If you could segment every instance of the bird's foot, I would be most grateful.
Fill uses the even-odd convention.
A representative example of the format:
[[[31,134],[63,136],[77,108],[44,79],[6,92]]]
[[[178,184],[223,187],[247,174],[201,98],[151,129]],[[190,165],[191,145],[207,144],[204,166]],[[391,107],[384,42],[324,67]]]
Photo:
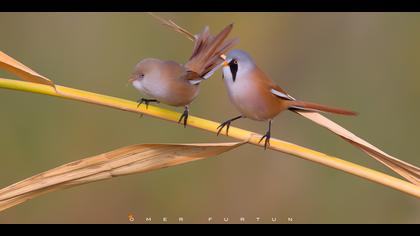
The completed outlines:
[[[261,137],[261,138],[258,143],[259,143],[263,142],[261,141],[265,139],[264,147],[265,151],[270,145],[270,141],[271,135],[270,129],[269,131],[267,131],[265,135]]]
[[[151,99],[139,98],[141,99],[137,100],[138,103],[137,108],[142,104],[144,103],[146,105],[146,109],[148,109],[149,104],[152,102],[154,102],[158,104],[161,103],[157,100],[155,99]]]
[[[183,121],[184,128],[186,127],[189,114],[189,108],[187,107],[185,107],[184,111],[180,117],[178,121],[178,123],[181,123],[182,119]]]
[[[217,137],[225,126],[226,128],[226,136],[228,136],[229,129],[232,122],[238,119],[243,118],[243,116],[242,115],[235,117],[224,122],[217,127]]]
[[[217,137],[225,126],[226,128],[226,136],[228,136],[228,132],[232,121],[232,119],[230,119],[226,121],[219,125],[217,128],[218,132],[217,130]]]

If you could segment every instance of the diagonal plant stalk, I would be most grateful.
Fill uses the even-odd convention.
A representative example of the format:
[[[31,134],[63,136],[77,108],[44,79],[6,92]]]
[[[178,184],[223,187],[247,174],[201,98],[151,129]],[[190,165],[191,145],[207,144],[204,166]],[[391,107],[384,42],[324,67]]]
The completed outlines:
[[[72,88],[58,85],[52,86],[43,84],[21,81],[0,78],[0,88],[16,90],[41,94],[90,103],[109,107],[126,111],[148,115],[157,118],[177,123],[180,113],[157,107],[150,105],[147,110],[144,105],[137,108],[137,103],[133,101]],[[271,140],[270,149],[282,152],[340,170],[372,181],[392,188],[420,198],[420,187],[408,182],[368,168],[313,150],[291,143],[273,138]],[[262,135],[250,131],[234,127],[230,127],[229,132],[230,137],[259,146],[264,146],[258,143]],[[189,120],[189,126],[216,133],[219,123],[190,115]]]

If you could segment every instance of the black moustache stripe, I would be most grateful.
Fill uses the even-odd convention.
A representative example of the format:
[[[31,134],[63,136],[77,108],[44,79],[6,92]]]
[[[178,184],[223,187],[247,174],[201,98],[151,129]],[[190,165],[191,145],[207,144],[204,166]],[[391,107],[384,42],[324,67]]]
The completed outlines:
[[[233,82],[235,82],[238,69],[238,65],[237,63],[233,63],[233,59],[229,64],[230,72],[231,70]]]

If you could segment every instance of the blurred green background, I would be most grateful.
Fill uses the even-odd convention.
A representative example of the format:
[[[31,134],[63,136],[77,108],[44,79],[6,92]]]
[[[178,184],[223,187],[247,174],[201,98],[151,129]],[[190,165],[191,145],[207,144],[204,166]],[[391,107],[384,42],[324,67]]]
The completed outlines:
[[[178,217],[183,217],[186,223],[206,223],[209,216],[214,218],[212,222],[223,222],[223,217],[229,217],[229,223],[239,223],[239,217],[246,217],[246,223],[256,223],[255,217],[261,217],[261,222],[270,223],[272,217],[277,217],[277,222],[287,223],[287,217],[292,217],[295,223],[420,223],[420,200],[400,192],[336,170],[284,154],[247,145],[218,157],[161,170],[114,179],[47,194],[0,213],[0,223],[128,223],[127,214],[134,213],[136,223],[145,223],[145,217],[152,217],[152,223],[160,223],[162,217],[168,217],[168,222],[176,223]],[[420,14],[409,13],[162,13],[159,15],[170,19],[197,34],[207,24],[215,32],[231,22],[236,23],[232,35],[241,39],[237,47],[248,51],[267,74],[294,97],[358,111],[359,117],[328,116],[392,155],[420,166],[418,155],[420,108]],[[0,49],[58,84],[134,100],[140,96],[136,89],[125,85],[134,65],[142,58],[151,57],[186,62],[192,49],[192,42],[162,26],[146,13],[0,13]],[[140,118],[135,114],[98,106],[40,95],[0,89],[0,134],[1,153],[0,186],[4,187],[25,178],[65,163],[132,144],[172,142],[224,142],[232,139],[148,117]],[[392,174],[383,166],[326,130],[290,112],[284,112],[273,122],[273,136],[305,146]],[[201,93],[191,106],[191,114],[222,122],[238,114],[230,103],[219,72],[201,86]],[[265,131],[267,124],[242,119],[234,125],[261,133]],[[15,77],[0,71],[0,77]]]

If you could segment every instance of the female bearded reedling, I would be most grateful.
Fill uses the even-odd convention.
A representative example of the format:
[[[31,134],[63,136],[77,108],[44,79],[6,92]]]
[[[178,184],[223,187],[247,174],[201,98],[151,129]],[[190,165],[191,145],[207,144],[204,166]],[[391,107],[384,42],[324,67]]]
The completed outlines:
[[[203,80],[209,78],[223,61],[220,57],[236,44],[236,39],[225,41],[233,27],[233,23],[226,27],[216,36],[210,35],[208,27],[205,27],[204,31],[196,37],[195,44],[192,55],[185,66],[173,61],[166,61],[157,59],[149,58],[142,60],[135,66],[135,70],[129,81],[138,90],[155,99],[147,99],[143,98],[139,99],[139,107],[143,102],[147,107],[150,102],[161,102],[173,106],[184,106],[184,111],[178,122],[179,123],[184,119],[184,127],[186,126],[189,112],[189,104],[195,99],[199,92],[199,83]]]
[[[313,103],[298,101],[288,94],[261,71],[247,52],[239,50],[234,50],[229,53],[226,58],[223,67],[223,77],[231,101],[241,114],[234,118],[227,120],[218,127],[218,135],[225,126],[227,134],[231,122],[240,118],[248,118],[259,121],[268,121],[269,125],[268,132],[260,139],[260,143],[265,137],[265,149],[269,144],[272,119],[284,110],[297,110],[325,112],[344,115],[357,115],[354,112]]]

